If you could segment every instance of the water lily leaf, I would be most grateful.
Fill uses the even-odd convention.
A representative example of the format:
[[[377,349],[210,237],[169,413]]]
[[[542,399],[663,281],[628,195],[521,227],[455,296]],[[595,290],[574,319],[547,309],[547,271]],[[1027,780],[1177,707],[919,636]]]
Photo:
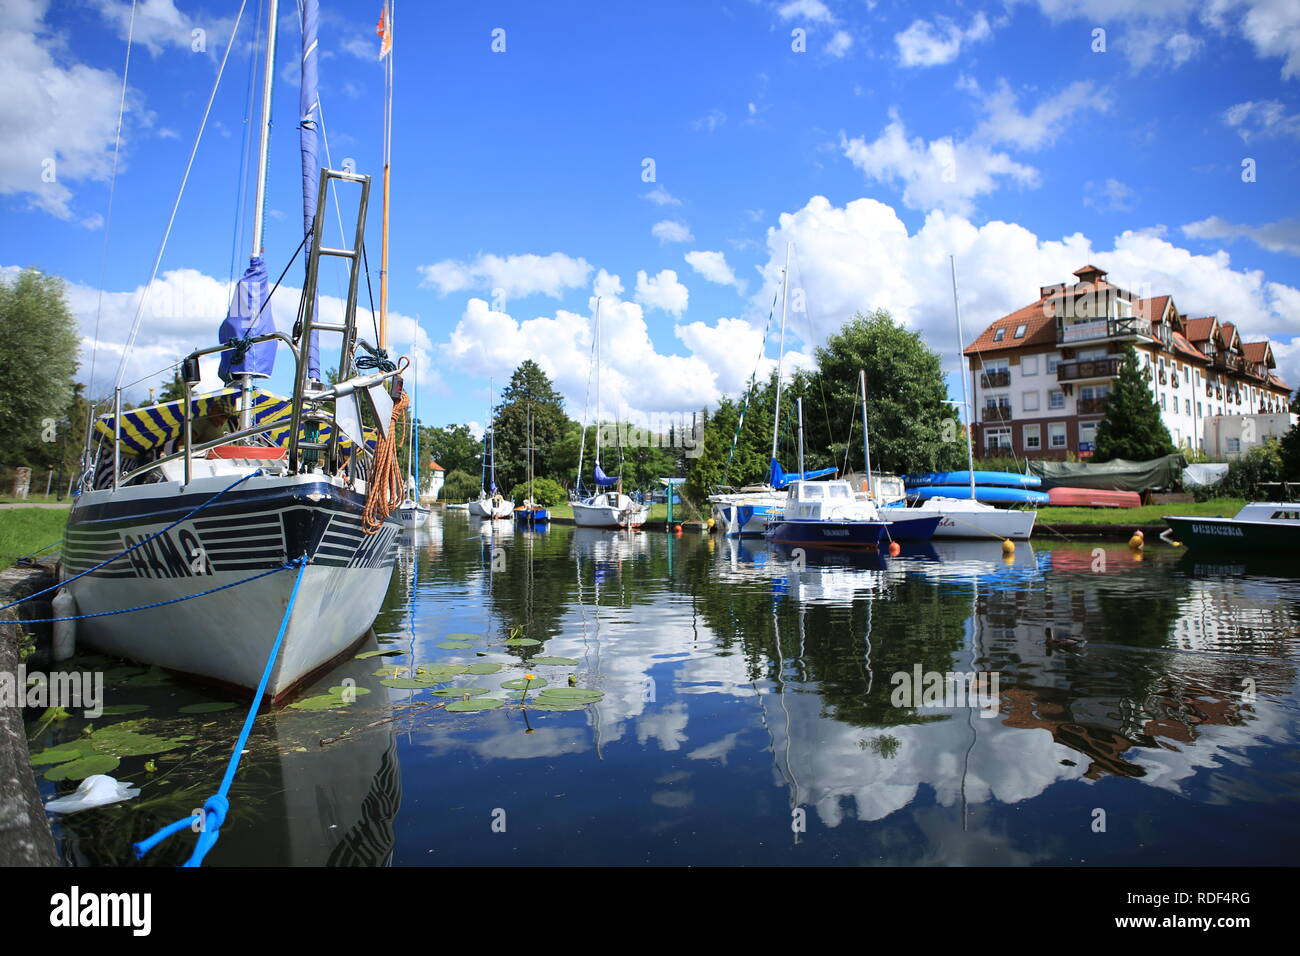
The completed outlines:
[[[503,700],[491,698],[477,698],[475,699],[454,701],[446,705],[446,711],[463,712],[481,711],[493,709],[503,706]]]
[[[398,649],[381,649],[379,650],[369,651],[356,655],[354,659],[361,660],[369,659],[374,657],[389,656],[399,656],[404,652]]]
[[[146,673],[146,669],[142,667],[132,666],[123,666],[111,669],[105,672],[105,681],[111,683],[115,683],[137,675],[141,675]]]
[[[539,645],[541,641],[529,638],[516,638],[505,641],[506,646],[514,646],[518,647],[523,646],[534,646]]]
[[[578,660],[564,657],[539,656],[529,659],[529,664],[536,665],[576,666],[579,662]]]
[[[558,703],[571,702],[596,702],[604,698],[603,692],[582,688],[557,687],[543,690],[540,696],[545,699]]]
[[[472,675],[486,675],[498,673],[503,669],[503,665],[499,663],[485,662],[477,662],[468,666],[465,673]]]
[[[128,685],[140,687],[165,686],[171,683],[171,678],[166,672],[155,666],[144,673],[125,679],[122,683]]]
[[[141,712],[148,710],[148,706],[143,704],[120,704],[105,706],[102,711],[105,716],[111,716],[122,715]]]
[[[516,690],[525,689],[533,690],[545,687],[549,683],[543,678],[536,677],[529,681],[522,678],[503,681],[501,685],[502,687]]]
[[[435,645],[441,649],[468,649],[474,645],[467,641],[444,641]]]
[[[458,697],[467,696],[474,697],[491,692],[488,688],[470,687],[453,687],[451,688],[444,688],[433,691],[434,696],[447,697]]]
[[[347,705],[342,699],[330,694],[324,694],[303,699],[289,704],[290,708],[306,711],[322,711],[336,708]]]
[[[396,665],[382,667],[373,672],[373,676],[382,677],[397,677],[404,676],[410,673],[411,668],[407,666]]]
[[[353,696],[362,696],[372,693],[369,689],[353,685],[337,685],[329,688],[328,693],[337,697],[344,697],[349,690]]]
[[[91,736],[92,746],[97,754],[113,755],[117,757],[153,755],[176,749],[182,745],[180,741],[152,735],[129,733],[104,736],[101,732]]]
[[[81,780],[96,774],[106,774],[116,770],[121,761],[115,756],[100,754],[93,754],[73,761],[55,766],[45,773],[45,778],[52,781],[71,780]]]
[[[61,763],[87,756],[94,752],[89,738],[83,738],[78,740],[45,749],[31,756],[31,765],[38,766]]]
[[[202,714],[219,712],[229,710],[235,708],[236,704],[232,702],[206,702],[197,704],[188,705],[180,708],[179,712],[185,714]]]
[[[423,689],[431,687],[435,683],[439,683],[434,681],[419,680],[411,678],[390,678],[379,681],[383,685],[389,687],[401,689]]]
[[[475,633],[461,632],[445,634],[443,639],[450,641],[472,641],[481,640],[483,635]]]

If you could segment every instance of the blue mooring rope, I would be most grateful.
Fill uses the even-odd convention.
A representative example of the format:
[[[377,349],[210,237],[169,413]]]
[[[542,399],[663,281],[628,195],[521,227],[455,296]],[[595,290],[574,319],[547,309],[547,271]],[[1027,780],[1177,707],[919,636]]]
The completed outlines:
[[[59,539],[27,555],[17,559],[16,564],[31,564],[33,558],[57,546],[62,543],[62,539]]]
[[[206,801],[203,807],[202,825],[192,853],[184,867],[201,867],[204,857],[216,843],[229,810],[228,794],[281,647],[304,573],[309,559],[304,556],[292,561],[289,566],[297,565],[298,571],[278,632],[240,734],[235,744],[231,758],[217,792]],[[195,824],[192,814],[162,828],[148,838],[133,845],[136,859],[142,859],[149,851],[172,835]]]
[[[42,595],[61,588],[74,581],[120,559],[150,541],[189,519],[236,486],[261,472],[260,468],[241,477],[215,494],[188,513],[161,530],[145,538],[111,558],[61,582],[0,607],[0,612]]]

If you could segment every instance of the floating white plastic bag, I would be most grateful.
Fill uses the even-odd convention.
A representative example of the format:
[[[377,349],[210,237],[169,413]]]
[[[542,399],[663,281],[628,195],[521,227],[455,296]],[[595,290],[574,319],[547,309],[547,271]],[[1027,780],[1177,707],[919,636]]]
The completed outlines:
[[[136,797],[141,791],[137,788],[133,788],[129,782],[120,782],[108,775],[96,774],[88,777],[83,781],[75,793],[69,796],[53,800],[46,804],[46,810],[53,813],[70,813],[118,802]]]

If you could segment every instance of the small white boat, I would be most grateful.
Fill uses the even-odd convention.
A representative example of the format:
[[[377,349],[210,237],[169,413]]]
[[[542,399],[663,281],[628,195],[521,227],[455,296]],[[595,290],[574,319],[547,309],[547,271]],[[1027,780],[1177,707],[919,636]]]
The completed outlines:
[[[1030,538],[1037,514],[1035,510],[1016,510],[1002,509],[977,501],[944,497],[936,497],[922,502],[914,507],[907,508],[905,512],[939,516],[940,521],[933,535],[937,538],[986,538],[993,537],[1016,540],[1026,540]]]
[[[398,514],[403,525],[408,528],[413,528],[423,526],[429,518],[430,510],[407,498],[398,506]]]
[[[514,508],[514,502],[504,497],[497,489],[495,473],[495,430],[489,425],[484,434],[484,450],[482,458],[480,497],[468,503],[468,511],[471,516],[489,520],[510,519]],[[491,421],[491,409],[489,409],[489,421]]]
[[[715,528],[732,537],[757,537],[762,535],[768,522],[780,517],[784,509],[786,494],[767,485],[744,486],[737,492],[715,494],[710,496],[711,512]]]
[[[585,500],[572,502],[575,524],[580,527],[613,528],[637,528],[644,524],[648,516],[648,508],[644,505],[639,504],[625,494],[616,491],[598,493]]]
[[[487,519],[509,519],[512,515],[514,506],[513,502],[498,495],[490,497],[485,495],[468,503],[467,508],[471,516]]]

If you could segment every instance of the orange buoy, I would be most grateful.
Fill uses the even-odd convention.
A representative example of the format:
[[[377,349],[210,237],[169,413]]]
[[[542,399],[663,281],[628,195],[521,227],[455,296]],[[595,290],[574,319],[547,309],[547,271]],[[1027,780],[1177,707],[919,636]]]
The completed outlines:
[[[1139,530],[1135,530],[1128,543],[1130,548],[1135,551],[1141,551],[1144,547],[1144,534]]]
[[[1008,538],[1002,541],[1001,547],[1003,555],[1008,556],[1013,556],[1016,548],[1014,541]]]
[[[888,554],[891,556],[898,556],[901,552],[901,547],[897,541],[891,541],[888,547]]]

